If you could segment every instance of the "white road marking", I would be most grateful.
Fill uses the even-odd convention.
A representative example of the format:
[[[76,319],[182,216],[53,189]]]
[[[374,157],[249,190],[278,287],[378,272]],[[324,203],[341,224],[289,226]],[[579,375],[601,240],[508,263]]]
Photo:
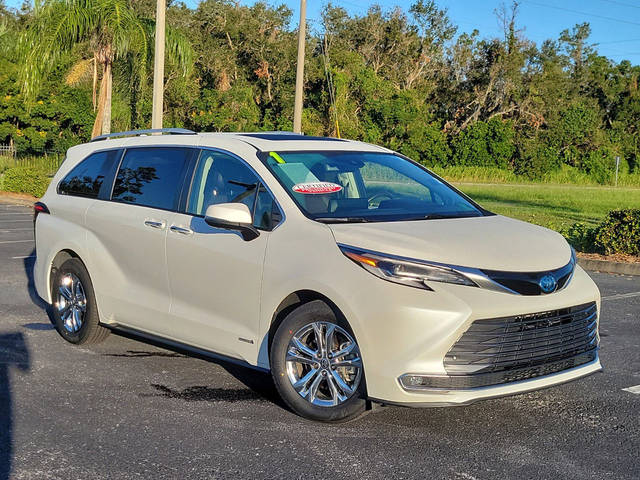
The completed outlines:
[[[635,394],[640,394],[640,385],[636,385],[637,386],[627,387],[629,388],[624,388],[621,390],[626,391]]]
[[[0,222],[10,223],[23,222],[33,222],[33,220],[31,219],[27,220],[0,220]]]
[[[16,240],[4,241],[0,241],[0,244],[19,243],[34,242],[33,238],[28,240]]]
[[[8,233],[18,231],[31,231],[34,229],[32,228],[15,228],[11,229],[0,229],[0,233]]]
[[[9,212],[7,213],[0,213],[0,216],[7,215],[28,215],[31,213],[27,212]]]
[[[16,256],[10,258],[12,259],[20,259],[33,258],[37,257],[34,255],[28,255],[24,256]]]
[[[610,296],[602,297],[602,300],[613,300],[629,298],[636,297],[640,296],[640,292],[631,292],[629,293],[612,295]]]

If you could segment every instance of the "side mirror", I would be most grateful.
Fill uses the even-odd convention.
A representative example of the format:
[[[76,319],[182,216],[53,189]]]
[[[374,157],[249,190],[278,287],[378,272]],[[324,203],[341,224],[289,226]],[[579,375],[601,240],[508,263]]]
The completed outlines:
[[[206,210],[204,219],[207,224],[216,227],[240,232],[245,241],[253,240],[259,236],[259,232],[253,225],[251,213],[248,207],[242,203],[223,203],[210,205]]]

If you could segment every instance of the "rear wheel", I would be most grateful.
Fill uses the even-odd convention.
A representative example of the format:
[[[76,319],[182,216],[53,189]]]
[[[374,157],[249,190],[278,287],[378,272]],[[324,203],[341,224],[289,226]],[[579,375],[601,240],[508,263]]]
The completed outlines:
[[[303,305],[290,313],[279,327],[274,337],[271,349],[271,369],[275,384],[284,401],[299,415],[314,420],[328,422],[341,422],[351,420],[364,412],[366,407],[364,374],[362,361],[358,345],[347,324],[338,320],[329,306],[321,301],[314,301]]]
[[[110,331],[100,325],[95,296],[90,278],[83,263],[78,258],[71,258],[63,263],[56,271],[52,286],[53,314],[57,331],[63,338],[71,343],[80,344],[98,343],[104,340]]]

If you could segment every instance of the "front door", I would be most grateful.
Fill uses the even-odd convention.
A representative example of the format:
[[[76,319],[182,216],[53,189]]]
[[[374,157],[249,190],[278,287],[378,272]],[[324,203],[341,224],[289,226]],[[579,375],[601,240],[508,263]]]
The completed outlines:
[[[210,150],[203,150],[194,173],[185,211],[176,215],[171,224],[167,236],[167,256],[169,279],[172,298],[170,312],[176,321],[185,326],[182,334],[184,342],[226,355],[247,360],[255,358],[260,312],[260,302],[263,262],[270,231],[277,220],[277,206],[252,169],[240,159],[229,154]],[[209,204],[243,202],[253,212],[254,224],[262,233],[256,238],[246,242],[238,232],[208,226],[204,220],[204,214]]]

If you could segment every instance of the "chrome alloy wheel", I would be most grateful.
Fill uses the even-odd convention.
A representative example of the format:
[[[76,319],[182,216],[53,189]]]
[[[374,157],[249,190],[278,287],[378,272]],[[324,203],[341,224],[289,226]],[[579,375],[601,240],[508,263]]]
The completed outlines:
[[[84,288],[78,277],[71,273],[67,273],[60,278],[57,296],[56,306],[64,327],[70,333],[77,333],[83,325],[84,317],[86,310],[86,297]]]
[[[328,322],[314,322],[303,327],[294,334],[287,347],[286,364],[287,375],[293,387],[301,396],[314,405],[326,407],[340,405],[350,398],[357,391],[362,375],[362,363],[358,346],[350,334],[338,325]]]

